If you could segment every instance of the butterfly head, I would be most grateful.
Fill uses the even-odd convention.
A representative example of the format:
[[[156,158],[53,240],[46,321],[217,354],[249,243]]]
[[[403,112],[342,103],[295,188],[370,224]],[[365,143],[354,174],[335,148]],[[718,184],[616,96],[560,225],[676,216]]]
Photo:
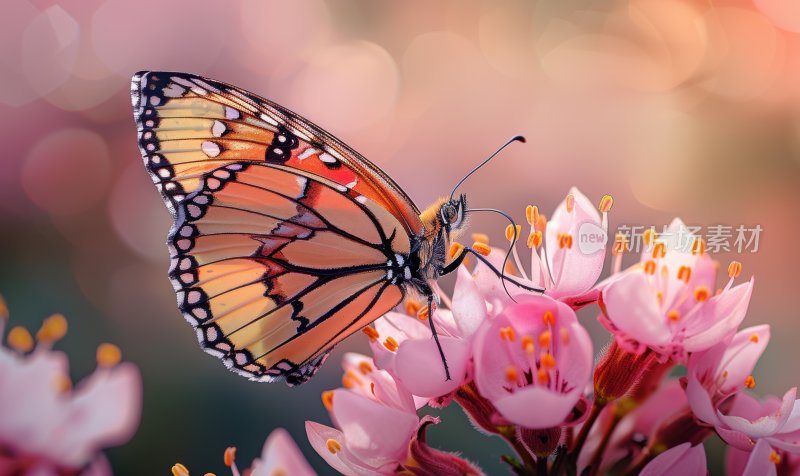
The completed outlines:
[[[467,203],[465,194],[461,194],[459,197],[447,200],[441,204],[438,215],[442,228],[448,233],[450,238],[454,238],[467,225]]]

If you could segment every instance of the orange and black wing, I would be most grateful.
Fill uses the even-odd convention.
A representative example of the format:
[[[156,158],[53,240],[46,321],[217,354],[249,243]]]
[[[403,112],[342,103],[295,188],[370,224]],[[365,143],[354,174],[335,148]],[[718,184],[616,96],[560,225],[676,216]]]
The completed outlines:
[[[139,144],[145,164],[168,206],[174,213],[179,203],[198,188],[203,174],[233,162],[248,161],[286,166],[323,177],[347,188],[351,198],[367,197],[396,217],[409,235],[419,236],[424,232],[419,210],[396,183],[372,163],[324,130],[283,107],[237,87],[186,73],[164,72],[139,72],[132,79],[132,101],[139,134]]]
[[[290,385],[301,384],[312,376],[332,346],[397,305],[404,297],[403,287],[391,279],[399,256],[400,264],[410,255],[410,238],[399,219],[370,197],[354,198],[346,187],[318,175],[281,165],[242,161],[229,163],[197,175],[195,190],[175,203],[176,219],[169,238],[171,261],[170,275],[182,313],[195,329],[203,349],[222,359],[229,368],[252,379],[262,381],[286,380]]]

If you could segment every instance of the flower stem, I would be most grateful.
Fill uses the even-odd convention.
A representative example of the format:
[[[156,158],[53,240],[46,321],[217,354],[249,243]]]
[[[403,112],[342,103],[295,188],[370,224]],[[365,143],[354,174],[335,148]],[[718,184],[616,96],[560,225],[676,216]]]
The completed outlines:
[[[537,463],[533,456],[517,437],[516,427],[509,425],[510,426],[505,426],[501,429],[500,434],[503,438],[515,451],[523,462],[525,469],[528,474],[536,474]]]
[[[606,404],[595,400],[588,416],[578,434],[571,452],[568,458],[567,466],[567,470],[576,469],[577,461],[581,451],[588,437],[590,431],[597,420]]]
[[[599,472],[600,467],[606,449],[610,441],[616,427],[623,417],[615,411],[612,419],[607,430],[605,431],[599,444],[589,463],[589,476],[596,476]]]
[[[545,457],[541,457],[543,458],[538,458],[536,462],[537,466],[537,476],[547,476],[548,474],[548,459]]]

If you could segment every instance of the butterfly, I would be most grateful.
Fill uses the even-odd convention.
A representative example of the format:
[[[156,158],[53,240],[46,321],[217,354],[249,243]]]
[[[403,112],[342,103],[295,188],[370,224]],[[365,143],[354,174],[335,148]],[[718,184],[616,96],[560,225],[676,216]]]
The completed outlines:
[[[427,301],[431,310],[438,300],[431,283],[455,269],[471,251],[498,275],[525,288],[490,265],[482,256],[467,246],[447,263],[449,246],[466,225],[469,211],[465,195],[444,197],[422,212],[388,175],[344,143],[302,117],[274,103],[232,85],[186,73],[145,71],[133,75],[131,93],[140,149],[144,163],[174,220],[167,240],[170,256],[169,276],[177,296],[178,308],[193,327],[203,350],[223,360],[228,368],[255,381],[284,381],[291,386],[310,380],[336,343],[363,328],[414,293]],[[446,375],[450,377],[444,354],[439,346]],[[428,319],[437,343],[438,339],[432,320]]]

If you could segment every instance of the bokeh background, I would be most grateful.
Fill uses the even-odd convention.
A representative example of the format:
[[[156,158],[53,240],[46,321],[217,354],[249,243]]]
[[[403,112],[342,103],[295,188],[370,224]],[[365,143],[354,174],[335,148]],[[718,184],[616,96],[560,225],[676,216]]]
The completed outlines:
[[[193,333],[178,313],[166,274],[169,216],[141,164],[130,107],[129,77],[139,69],[184,70],[234,83],[289,107],[323,126],[381,166],[422,206],[447,192],[463,173],[513,134],[525,134],[528,144],[515,144],[464,186],[473,205],[499,207],[524,221],[524,207],[531,202],[549,214],[573,184],[596,201],[606,192],[615,196],[611,228],[624,224],[664,225],[675,215],[694,225],[762,226],[758,252],[722,253],[719,261],[739,260],[758,279],[746,324],[772,323],[773,340],[756,373],[760,393],[779,393],[799,383],[800,323],[797,301],[800,176],[800,3],[794,0],[677,1],[673,0],[425,1],[237,1],[83,0],[79,1],[5,0],[0,17],[0,291],[7,299],[14,323],[36,327],[50,312],[66,313],[72,329],[60,346],[70,353],[76,379],[93,369],[96,344],[115,341],[144,374],[145,396],[142,426],[131,444],[107,452],[118,474],[166,474],[177,460],[196,470],[223,473],[222,452],[227,445],[239,446],[240,463],[249,464],[273,427],[287,427],[318,471],[329,472],[304,439],[304,420],[328,421],[319,393],[340,384],[339,357],[344,350],[367,350],[363,335],[348,340],[311,383],[296,389],[245,381],[199,350]],[[443,423],[430,432],[434,447],[462,451],[491,474],[499,472],[502,443],[470,431],[466,419],[454,408],[443,411]],[[475,217],[472,227],[501,241],[504,224],[491,217]],[[583,315],[599,346],[607,339],[589,311]],[[711,444],[714,459],[720,460],[720,445]]]

